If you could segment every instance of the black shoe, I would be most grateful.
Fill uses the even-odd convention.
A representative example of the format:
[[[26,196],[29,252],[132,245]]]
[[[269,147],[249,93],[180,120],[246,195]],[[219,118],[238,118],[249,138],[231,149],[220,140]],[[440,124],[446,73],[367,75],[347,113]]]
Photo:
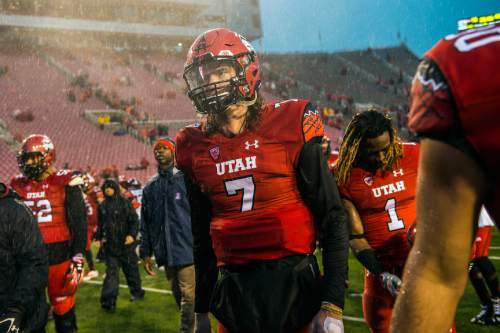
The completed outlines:
[[[494,324],[493,319],[493,313],[491,305],[481,305],[481,309],[478,315],[477,315],[470,320],[470,322],[475,324],[482,325],[490,325]]]
[[[130,300],[132,302],[140,300],[143,300],[145,295],[145,291],[142,289],[140,293],[137,295],[131,295]]]
[[[492,320],[495,325],[500,325],[500,298],[492,298],[493,312]]]

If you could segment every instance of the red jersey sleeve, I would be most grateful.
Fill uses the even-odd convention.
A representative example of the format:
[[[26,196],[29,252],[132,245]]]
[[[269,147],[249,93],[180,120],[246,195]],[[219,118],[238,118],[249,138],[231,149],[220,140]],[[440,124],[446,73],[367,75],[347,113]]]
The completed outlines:
[[[317,137],[323,137],[324,133],[324,129],[320,113],[311,103],[308,103],[304,109],[304,112],[302,122],[302,130],[305,142],[309,142],[312,138]]]
[[[436,64],[431,59],[426,58],[419,65],[415,76],[411,90],[411,102],[408,125],[411,130],[418,134],[444,133],[452,129],[455,124],[455,109],[452,96],[448,85],[443,74]]]
[[[191,150],[192,142],[190,139],[192,132],[199,129],[192,127],[187,127],[178,132],[176,139],[176,144],[175,163],[176,167],[190,177],[193,177],[192,166],[192,158]]]
[[[338,187],[339,189],[340,194],[342,198],[347,200],[352,201],[352,198],[348,188],[347,184],[343,184],[345,185],[341,185]]]

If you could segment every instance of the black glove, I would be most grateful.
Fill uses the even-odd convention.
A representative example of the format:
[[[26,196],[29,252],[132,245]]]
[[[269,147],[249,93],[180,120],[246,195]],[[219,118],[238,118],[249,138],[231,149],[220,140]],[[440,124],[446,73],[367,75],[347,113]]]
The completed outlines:
[[[23,315],[23,311],[18,308],[8,308],[0,317],[0,333],[22,333],[21,326]]]

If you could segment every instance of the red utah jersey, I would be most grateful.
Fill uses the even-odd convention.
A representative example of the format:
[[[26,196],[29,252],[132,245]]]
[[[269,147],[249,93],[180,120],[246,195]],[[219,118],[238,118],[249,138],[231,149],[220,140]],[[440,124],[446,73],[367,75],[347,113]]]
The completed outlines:
[[[177,166],[200,185],[202,191],[209,196],[212,204],[212,219],[210,227],[214,250],[220,265],[245,263],[253,260],[274,259],[297,253],[312,253],[315,247],[315,230],[312,215],[301,198],[297,187],[295,169],[298,163],[299,155],[304,143],[317,136],[322,137],[323,129],[319,112],[309,107],[307,101],[299,100],[290,100],[280,103],[266,105],[261,112],[261,118],[257,129],[244,131],[235,137],[229,138],[221,134],[205,135],[200,128],[190,127],[184,129],[178,134],[176,152]]]
[[[431,59],[438,67],[444,78],[441,82],[418,71],[414,80],[411,95],[412,100],[409,121],[409,125],[412,130],[420,134],[427,135],[455,132],[461,132],[474,149],[493,187],[493,193],[487,195],[485,205],[495,221],[500,221],[500,178],[497,173],[500,168],[500,31],[500,22],[493,26],[476,29],[445,37],[426,53],[426,57]]]
[[[94,230],[97,225],[97,213],[99,204],[98,203],[98,197],[102,196],[102,193],[95,187],[90,193],[86,194],[84,199],[86,208],[87,215],[88,229],[89,231]]]
[[[21,196],[23,201],[33,212],[38,223],[45,244],[66,241],[71,239],[70,231],[66,222],[65,198],[66,194],[65,190],[72,178],[72,172],[69,170],[61,170],[54,173],[46,179],[40,182],[33,180],[21,175],[14,178],[11,182],[12,188]]]
[[[375,174],[360,168],[354,168],[347,183],[339,187],[340,192],[342,197],[352,202],[356,208],[363,224],[366,239],[375,252],[385,269],[404,264],[410,249],[407,239],[407,232],[416,217],[416,182],[419,153],[419,145],[414,143],[403,143],[403,156],[398,162],[393,171],[386,171],[378,170]]]

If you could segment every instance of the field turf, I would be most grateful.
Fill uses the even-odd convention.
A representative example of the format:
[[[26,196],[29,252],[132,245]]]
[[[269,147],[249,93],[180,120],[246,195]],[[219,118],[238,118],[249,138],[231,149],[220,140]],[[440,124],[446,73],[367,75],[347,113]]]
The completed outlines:
[[[115,313],[108,313],[101,310],[99,301],[101,285],[84,283],[80,288],[77,297],[77,312],[79,333],[112,333],[117,332],[143,333],[147,332],[170,333],[178,332],[179,313],[172,295],[148,291],[144,301],[130,302],[128,289],[120,288],[120,293]],[[500,327],[487,327],[470,324],[469,320],[479,312],[479,301],[472,288],[469,284],[461,301],[457,313],[457,332],[462,333],[491,333],[500,331]],[[350,285],[346,299],[345,315],[354,318],[362,318],[361,299],[360,295],[363,287],[363,271],[361,266],[352,255],[349,262],[350,266]],[[166,290],[170,289],[163,271],[158,271],[155,277],[146,276],[141,264],[140,268],[144,287]],[[490,253],[498,272],[500,272],[500,234],[495,230]],[[365,324],[357,321],[345,320],[345,333],[354,333],[369,332]],[[101,275],[92,281],[102,281],[105,266],[101,263],[96,264]],[[55,332],[53,321],[49,321],[47,333]],[[126,284],[123,274],[120,279],[121,284]]]

